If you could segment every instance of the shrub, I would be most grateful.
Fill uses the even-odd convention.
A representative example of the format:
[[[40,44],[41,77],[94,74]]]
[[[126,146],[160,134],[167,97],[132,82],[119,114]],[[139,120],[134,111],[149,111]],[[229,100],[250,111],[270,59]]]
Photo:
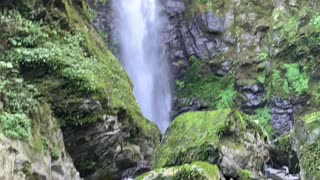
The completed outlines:
[[[271,116],[269,113],[268,108],[260,108],[262,109],[257,109],[256,112],[255,118],[258,119],[260,125],[262,126],[269,136],[270,137],[272,137],[272,132],[273,134],[272,128],[270,124]]]
[[[286,72],[285,76],[289,84],[289,88],[290,92],[295,93],[296,93],[299,95],[308,89],[308,85],[309,79],[306,73],[304,72],[300,72],[298,64],[285,64],[284,67],[286,68]]]
[[[313,17],[311,21],[311,23],[315,28],[320,30],[320,15],[317,15]]]
[[[266,60],[268,58],[268,54],[265,52],[261,52],[257,55],[258,59],[262,60]]]
[[[26,140],[30,135],[31,121],[25,114],[21,113],[12,114],[8,113],[5,113],[0,115],[0,124],[1,124],[0,128],[1,132],[3,132],[5,136],[15,139],[24,140]]]

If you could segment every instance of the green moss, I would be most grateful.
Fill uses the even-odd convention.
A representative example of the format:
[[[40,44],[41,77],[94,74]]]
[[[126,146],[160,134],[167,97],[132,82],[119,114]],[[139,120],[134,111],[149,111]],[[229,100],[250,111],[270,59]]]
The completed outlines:
[[[241,180],[245,180],[254,179],[251,177],[253,177],[252,173],[250,171],[246,170],[239,170],[241,171],[237,171],[239,172],[237,173],[240,179]]]
[[[291,134],[288,134],[284,135],[279,138],[278,139],[279,146],[280,150],[281,151],[289,153],[291,150],[291,145],[290,138]]]
[[[157,180],[161,179],[172,180],[182,180],[180,179],[189,180],[218,180],[221,178],[219,168],[215,165],[210,164],[205,162],[194,162],[190,164],[185,164],[181,166],[176,166],[174,167],[157,169],[142,175],[134,179],[137,180]]]
[[[320,177],[320,143],[319,139],[316,143],[310,144],[306,144],[303,146],[302,146],[300,163],[304,176],[307,179],[319,179]]]
[[[284,71],[274,70],[271,76],[269,86],[269,93],[273,92],[272,93],[281,97],[287,98],[291,95],[298,96],[305,92],[308,89],[309,85],[309,78],[306,72],[299,69],[299,65],[294,63],[292,64],[284,64]]]
[[[208,161],[214,164],[218,155],[217,150],[219,143],[219,137],[232,135],[235,134],[239,135],[239,134],[245,127],[245,123],[241,116],[237,111],[233,112],[228,109],[221,110],[204,112],[191,112],[183,114],[175,119],[169,127],[169,133],[165,135],[164,141],[156,151],[153,157],[153,165],[157,168],[176,165],[180,165],[185,163],[189,163],[193,161]],[[188,131],[188,135],[184,133]]]
[[[184,80],[178,82],[183,82],[183,88],[178,88],[178,96],[190,98],[195,97],[201,100],[209,103],[213,109],[222,109],[234,107],[235,104],[234,101],[237,93],[234,87],[234,79],[232,75],[228,75],[224,77],[219,77],[215,76],[210,72],[202,72],[208,65],[203,63],[199,60],[193,56],[191,56],[190,61],[192,64],[188,71],[186,73]]]
[[[193,17],[198,15],[203,12],[210,11],[220,16],[224,16],[228,9],[231,9],[233,6],[233,2],[230,0],[193,0],[187,1],[189,0],[184,0],[185,3],[187,7],[187,12],[186,10],[187,15],[187,19],[191,19]]]
[[[54,147],[50,152],[50,157],[51,155],[52,160],[56,160],[60,158],[61,154],[61,152],[59,148],[58,147]]]
[[[320,112],[314,112],[312,113],[306,114],[302,119],[305,124],[308,131],[310,134],[313,130],[317,130],[319,128],[320,120]]]

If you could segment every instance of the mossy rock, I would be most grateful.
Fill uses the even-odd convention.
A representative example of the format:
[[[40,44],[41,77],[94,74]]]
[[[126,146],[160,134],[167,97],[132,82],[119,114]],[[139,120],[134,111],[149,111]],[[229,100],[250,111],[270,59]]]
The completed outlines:
[[[201,160],[205,161],[211,159],[213,163],[218,157],[217,147],[218,149],[219,136],[226,130],[228,121],[227,120],[230,113],[231,115],[231,110],[227,109],[228,110],[224,110],[205,112],[194,112],[186,113],[178,117],[172,122],[161,146],[157,150],[153,157],[154,167],[157,168],[169,166],[180,165],[185,163],[189,163],[195,160]]]
[[[187,180],[218,180],[222,179],[222,178],[221,174],[217,165],[213,165],[205,162],[194,162],[190,164],[184,164],[184,165],[167,168],[164,168],[156,169],[152,171],[135,178],[135,180],[158,180],[162,179],[169,180],[182,180],[180,179]]]
[[[179,116],[173,121],[166,134],[162,143],[153,155],[153,164],[155,168],[167,167],[181,165],[186,163],[190,163],[194,161],[205,161],[213,164],[217,164],[221,169],[223,173],[231,177],[238,177],[238,171],[241,169],[259,168],[263,166],[264,151],[261,141],[263,141],[263,136],[260,132],[261,130],[252,125],[254,122],[247,123],[246,121],[238,111],[233,111],[229,109],[225,109],[221,110],[204,112],[189,112]],[[254,147],[250,149],[249,146]],[[244,163],[243,159],[246,159]]]
[[[311,179],[320,179],[320,138],[317,142],[313,143],[308,143],[303,146],[302,145],[301,153],[301,157],[300,161],[301,167],[301,175],[302,179],[308,180]]]
[[[288,133],[281,136],[272,142],[270,146],[269,152],[273,162],[274,162],[279,165],[288,167],[291,173],[295,174],[299,172],[299,160],[296,153],[292,148],[292,144],[291,140],[293,135],[292,133]]]

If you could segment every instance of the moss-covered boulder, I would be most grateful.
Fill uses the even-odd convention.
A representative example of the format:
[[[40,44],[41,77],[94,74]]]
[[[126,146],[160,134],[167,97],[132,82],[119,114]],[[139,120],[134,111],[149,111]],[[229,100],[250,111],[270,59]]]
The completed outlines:
[[[320,179],[320,172],[319,174],[320,167],[320,112],[312,112],[314,113],[309,113],[302,117],[300,121],[296,124],[293,130],[293,135],[291,139],[292,147],[297,153],[299,158],[300,168],[300,173],[301,179],[305,180],[312,179]]]
[[[180,115],[174,120],[166,133],[162,143],[153,156],[153,164],[155,168],[167,167],[179,165],[196,161],[205,161],[219,166],[224,175],[231,177],[239,177],[240,170],[245,169],[258,172],[262,168],[266,154],[266,150],[264,147],[264,135],[259,126],[254,122],[244,120],[241,114],[237,111],[232,111],[228,109],[204,112],[191,112]]]
[[[178,180],[182,179],[187,180],[217,180],[224,179],[224,178],[221,174],[218,167],[205,162],[194,162],[190,164],[184,164],[184,165],[167,168],[160,168],[144,174],[134,179],[137,180],[157,180],[161,179],[172,180]]]

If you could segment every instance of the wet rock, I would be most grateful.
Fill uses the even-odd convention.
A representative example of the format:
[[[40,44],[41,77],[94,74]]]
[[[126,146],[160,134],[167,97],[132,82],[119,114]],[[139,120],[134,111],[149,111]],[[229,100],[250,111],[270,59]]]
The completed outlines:
[[[266,103],[265,96],[265,91],[263,87],[259,85],[255,84],[257,85],[243,85],[238,88],[240,93],[242,94],[241,107],[242,111],[249,114],[254,114],[256,109],[263,107]]]
[[[179,115],[185,112],[192,111],[201,111],[208,110],[209,106],[207,103],[197,100],[197,98],[193,97],[195,98],[176,98],[173,105],[174,109],[172,111],[172,116],[171,114],[172,119],[173,119]]]
[[[184,2],[175,0],[162,0],[163,5],[164,3],[166,13],[170,16],[168,17],[172,17],[179,14],[183,13],[185,11],[185,7]]]
[[[160,168],[142,175],[135,179],[138,180],[153,180],[164,179],[168,180],[183,179],[192,179],[213,180],[224,180],[225,178],[221,174],[219,170],[218,166],[214,165],[204,162],[194,162],[190,164],[185,164],[180,166],[176,166],[168,168]]]
[[[141,161],[136,165],[137,166],[132,168],[126,169],[126,170],[122,172],[121,179],[132,178],[134,178],[142,174],[152,170],[152,168],[151,164],[147,161]]]
[[[270,103],[271,122],[270,120],[270,122],[272,127],[274,131],[274,135],[277,137],[281,136],[281,135],[290,131],[294,124],[294,119],[293,114],[295,109],[293,101],[289,100],[283,100],[279,98],[273,98]]]
[[[226,62],[218,63],[211,63],[210,65],[210,69],[218,76],[223,76],[227,75],[231,68],[231,62],[229,61],[224,61]]]
[[[298,175],[295,175],[289,174],[288,168],[287,167],[283,167],[283,169],[279,169],[267,168],[265,170],[265,174],[267,178],[270,178],[274,180],[298,180],[300,179]]]
[[[90,124],[79,127],[73,127],[71,126],[64,128],[64,132],[66,147],[74,161],[77,168],[83,177],[90,179],[96,179],[109,177],[114,178],[120,178],[122,171],[136,166],[139,161],[149,158],[155,147],[155,143],[151,140],[145,139],[138,137],[133,138],[132,135],[136,130],[136,126],[132,121],[125,125],[123,121],[127,121],[124,111],[116,116],[104,115],[102,120],[93,124]],[[132,141],[129,141],[130,137]]]
[[[271,160],[270,165],[274,168],[278,169],[284,166],[288,167],[290,173],[295,174],[299,172],[299,160],[296,153],[292,148],[292,144],[291,140],[293,137],[292,138],[292,133],[288,133],[283,135],[276,139],[272,141],[269,148],[269,152]]]
[[[225,30],[224,26],[224,22],[221,18],[214,16],[212,12],[206,12],[202,14],[201,18],[203,25],[204,32],[205,31],[209,33],[220,34],[224,32]]]

